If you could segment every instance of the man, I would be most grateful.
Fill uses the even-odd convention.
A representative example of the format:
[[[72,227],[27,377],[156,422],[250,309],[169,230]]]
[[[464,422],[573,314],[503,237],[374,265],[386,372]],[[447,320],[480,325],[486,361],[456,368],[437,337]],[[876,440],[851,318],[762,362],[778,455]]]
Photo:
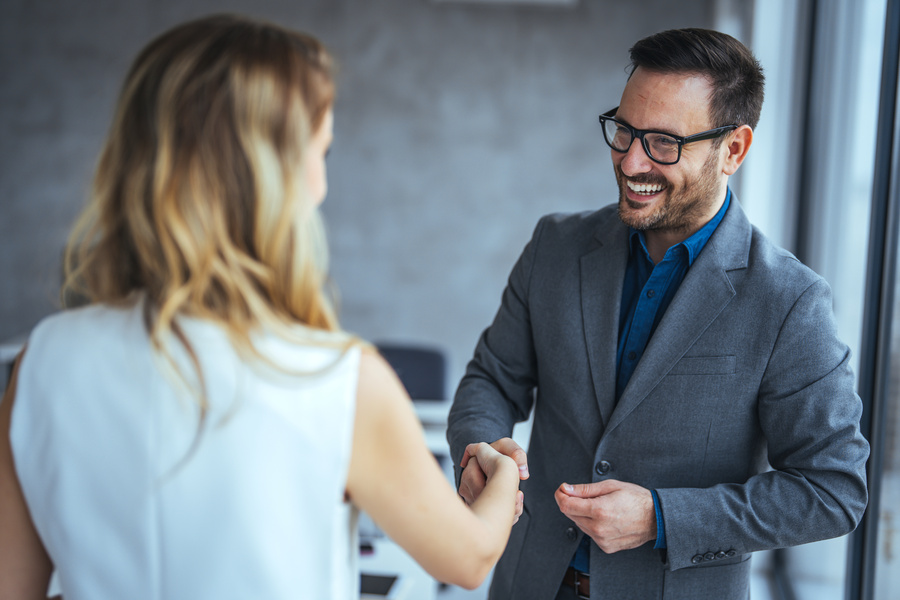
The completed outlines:
[[[525,506],[494,576],[491,599],[748,598],[751,552],[839,536],[855,529],[867,502],[864,467],[869,446],[858,430],[862,404],[855,394],[848,348],[837,338],[828,284],[752,227],[727,184],[749,152],[762,104],[764,74],[750,51],[733,38],[715,31],[689,29],[661,32],[638,42],[631,50],[632,70],[618,107],[600,117],[619,188],[619,202],[594,212],[543,217],[513,270],[493,324],[483,333],[457,392],[449,420],[448,439],[457,465],[468,442],[487,441],[519,462]],[[460,476],[460,494],[471,503],[484,483],[476,461],[470,460]],[[528,455],[509,438],[513,427],[534,409],[534,420]]]

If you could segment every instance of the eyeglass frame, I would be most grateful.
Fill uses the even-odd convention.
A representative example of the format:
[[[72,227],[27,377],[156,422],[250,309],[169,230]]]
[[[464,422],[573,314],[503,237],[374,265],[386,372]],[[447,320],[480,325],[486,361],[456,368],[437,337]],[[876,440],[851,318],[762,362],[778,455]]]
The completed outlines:
[[[737,129],[740,125],[729,125],[715,128],[687,136],[683,136],[656,130],[640,130],[614,118],[618,110],[618,106],[598,116],[605,141],[613,151],[627,153],[635,139],[639,139],[646,155],[653,161],[662,165],[672,165],[679,162],[682,154],[683,145],[690,143],[718,138],[730,131]],[[678,153],[676,159],[671,162],[662,161],[652,156],[644,137],[648,134],[657,134],[666,136],[675,140],[678,145]],[[612,121],[625,128],[631,133],[631,140],[625,150],[620,150],[612,145],[612,142],[608,139],[605,124],[607,120]]]

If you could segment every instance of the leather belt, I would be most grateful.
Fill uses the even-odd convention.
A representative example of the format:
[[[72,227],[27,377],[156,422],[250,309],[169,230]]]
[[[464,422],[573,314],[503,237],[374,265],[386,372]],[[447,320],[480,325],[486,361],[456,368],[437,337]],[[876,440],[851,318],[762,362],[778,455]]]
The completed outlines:
[[[590,575],[576,570],[570,566],[566,571],[563,579],[562,584],[574,589],[578,598],[583,599],[590,599]]]

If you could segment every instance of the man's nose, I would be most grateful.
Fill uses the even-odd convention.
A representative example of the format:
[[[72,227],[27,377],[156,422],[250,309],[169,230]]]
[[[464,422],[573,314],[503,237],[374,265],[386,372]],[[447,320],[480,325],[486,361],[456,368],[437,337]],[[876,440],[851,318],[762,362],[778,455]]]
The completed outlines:
[[[653,163],[646,153],[640,140],[635,136],[627,152],[625,152],[620,164],[621,171],[627,176],[632,176],[638,174],[649,172],[653,167]]]

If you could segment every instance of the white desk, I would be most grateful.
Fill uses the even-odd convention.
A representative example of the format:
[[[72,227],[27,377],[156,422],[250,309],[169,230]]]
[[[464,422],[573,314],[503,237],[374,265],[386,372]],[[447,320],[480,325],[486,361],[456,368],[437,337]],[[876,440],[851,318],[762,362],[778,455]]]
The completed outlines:
[[[372,541],[372,553],[361,554],[359,565],[361,573],[367,575],[381,575],[397,578],[387,594],[361,594],[361,600],[435,600],[439,584],[401,548],[386,536]]]

